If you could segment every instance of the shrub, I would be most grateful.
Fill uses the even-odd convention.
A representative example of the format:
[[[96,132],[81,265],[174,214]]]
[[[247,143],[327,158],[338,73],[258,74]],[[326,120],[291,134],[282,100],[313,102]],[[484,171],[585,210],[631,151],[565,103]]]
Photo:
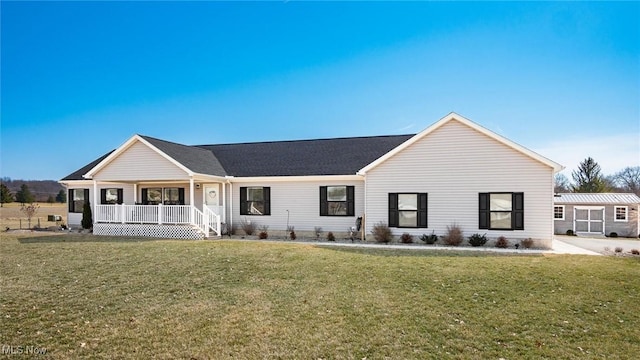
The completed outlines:
[[[392,233],[390,228],[385,223],[381,222],[379,222],[373,226],[372,233],[376,242],[383,243],[387,243],[391,241],[392,239]]]
[[[458,246],[464,241],[463,234],[461,229],[458,225],[454,224],[453,225],[447,226],[447,230],[445,234],[442,238],[445,244],[452,246]]]
[[[319,239],[321,237],[322,233],[322,227],[314,227],[314,232],[317,239]]]
[[[574,233],[572,229],[570,229],[566,231],[566,235],[570,236],[574,236]]]
[[[619,235],[615,232],[611,232],[609,235],[609,237],[613,238],[617,238],[618,236]]]
[[[335,237],[333,233],[334,232],[328,232],[327,235],[327,240],[330,241],[335,241]]]
[[[617,253],[621,253],[623,250],[623,248],[621,247],[616,247],[614,251]]]
[[[636,255],[640,255],[640,250],[636,249],[632,249],[630,252],[631,254]]]
[[[483,246],[487,241],[486,234],[481,235],[477,233],[470,236],[469,236],[468,240],[471,245],[475,247]]]
[[[504,236],[500,236],[497,240],[495,246],[498,248],[508,248],[509,244],[509,242]]]
[[[240,226],[246,235],[250,235],[249,236],[254,234],[256,230],[256,225],[249,220],[247,220],[243,218],[242,220],[241,218],[241,222]]]
[[[401,242],[404,243],[413,243],[413,237],[411,234],[407,233],[403,233],[400,238]]]
[[[81,221],[82,228],[85,229],[91,229],[93,225],[92,212],[90,204],[90,202],[86,200],[83,206],[83,213]]]
[[[528,249],[532,247],[533,247],[534,242],[533,239],[529,238],[528,238],[521,240],[521,244],[524,248]]]
[[[265,231],[260,231],[258,235],[258,238],[263,240],[268,238],[268,233]]]
[[[420,236],[420,240],[421,240],[427,244],[433,244],[437,242],[438,241],[438,237],[439,236],[435,235],[435,232],[431,232],[433,233],[429,235],[424,234]]]

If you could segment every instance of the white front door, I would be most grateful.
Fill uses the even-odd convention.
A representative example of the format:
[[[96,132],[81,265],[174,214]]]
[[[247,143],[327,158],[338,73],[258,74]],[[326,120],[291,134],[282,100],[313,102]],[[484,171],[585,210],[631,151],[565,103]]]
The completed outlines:
[[[204,186],[204,205],[216,214],[220,214],[220,189],[219,184],[208,184]]]
[[[574,207],[574,233],[589,233],[604,234],[604,207]]]

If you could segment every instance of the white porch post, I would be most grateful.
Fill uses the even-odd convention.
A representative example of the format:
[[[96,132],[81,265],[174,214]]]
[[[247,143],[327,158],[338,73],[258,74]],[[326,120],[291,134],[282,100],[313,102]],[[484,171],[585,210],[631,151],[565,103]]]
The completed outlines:
[[[97,217],[97,193],[97,181],[95,180],[93,180],[93,213],[94,215],[92,216],[93,220],[94,225],[95,224]]]
[[[222,214],[218,214],[221,215],[222,215],[222,222],[225,222],[226,224],[226,183],[223,182],[222,185],[222,205],[223,209],[222,210]]]
[[[135,182],[133,185],[133,199],[134,205],[138,202],[137,199],[137,185]]]
[[[190,222],[195,225],[195,213],[194,209],[195,203],[194,184],[194,180],[192,175],[190,178]]]
[[[230,191],[230,217],[229,222],[227,225],[227,231],[230,231],[231,228],[230,227],[233,222],[233,185],[230,181],[229,183]]]

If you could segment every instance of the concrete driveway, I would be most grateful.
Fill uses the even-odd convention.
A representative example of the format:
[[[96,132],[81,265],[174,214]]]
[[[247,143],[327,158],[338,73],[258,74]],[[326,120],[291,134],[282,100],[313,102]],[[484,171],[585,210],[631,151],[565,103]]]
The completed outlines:
[[[604,254],[609,254],[614,251],[616,247],[622,248],[624,253],[628,253],[630,250],[635,249],[640,250],[640,240],[636,239],[620,238],[593,238],[578,236],[572,236],[556,235],[555,239],[564,243],[588,250]],[[604,249],[609,248],[608,252]]]

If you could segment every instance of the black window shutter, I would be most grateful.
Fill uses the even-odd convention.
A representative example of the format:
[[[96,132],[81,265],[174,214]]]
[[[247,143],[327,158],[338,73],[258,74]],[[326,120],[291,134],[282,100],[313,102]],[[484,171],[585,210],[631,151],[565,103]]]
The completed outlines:
[[[389,200],[388,209],[389,215],[388,219],[389,227],[398,227],[399,218],[398,207],[398,197],[397,193],[389,193],[389,197],[388,195]]]
[[[148,190],[147,188],[143,188],[141,191],[142,200],[142,204],[145,205],[149,204],[148,203]]]
[[[108,189],[101,189],[100,192],[101,192],[100,196],[101,200],[100,199],[101,203],[102,204],[106,204],[106,190]]]
[[[428,203],[428,194],[426,193],[422,193],[418,194],[418,220],[417,227],[422,228],[427,228],[428,226],[428,219],[427,215]]]
[[[353,186],[347,186],[347,215],[350,216],[354,216],[355,214],[355,187]]]
[[[123,204],[123,190],[124,189],[120,188],[118,189],[117,190],[117,203],[119,204]]]
[[[85,203],[90,204],[91,204],[90,200],[89,199],[89,189],[84,189],[84,199]],[[83,211],[84,211],[84,207],[83,209],[80,210]]]
[[[181,205],[185,205],[185,189],[183,188],[178,188],[178,204]]]
[[[327,192],[327,186],[321,186],[320,189],[320,216],[327,216],[328,214]]]
[[[240,215],[248,215],[247,206],[247,188],[245,187],[240,187]]]
[[[263,188],[264,204],[264,214],[262,215],[270,215],[270,187],[265,187]]]
[[[488,229],[490,221],[489,200],[489,193],[479,193],[479,229]]]
[[[67,199],[68,203],[68,211],[71,212],[75,212],[74,199],[74,189],[69,189],[68,191],[68,195]]]
[[[515,230],[524,230],[524,193],[513,193],[512,196],[513,211],[512,216],[512,228]]]

